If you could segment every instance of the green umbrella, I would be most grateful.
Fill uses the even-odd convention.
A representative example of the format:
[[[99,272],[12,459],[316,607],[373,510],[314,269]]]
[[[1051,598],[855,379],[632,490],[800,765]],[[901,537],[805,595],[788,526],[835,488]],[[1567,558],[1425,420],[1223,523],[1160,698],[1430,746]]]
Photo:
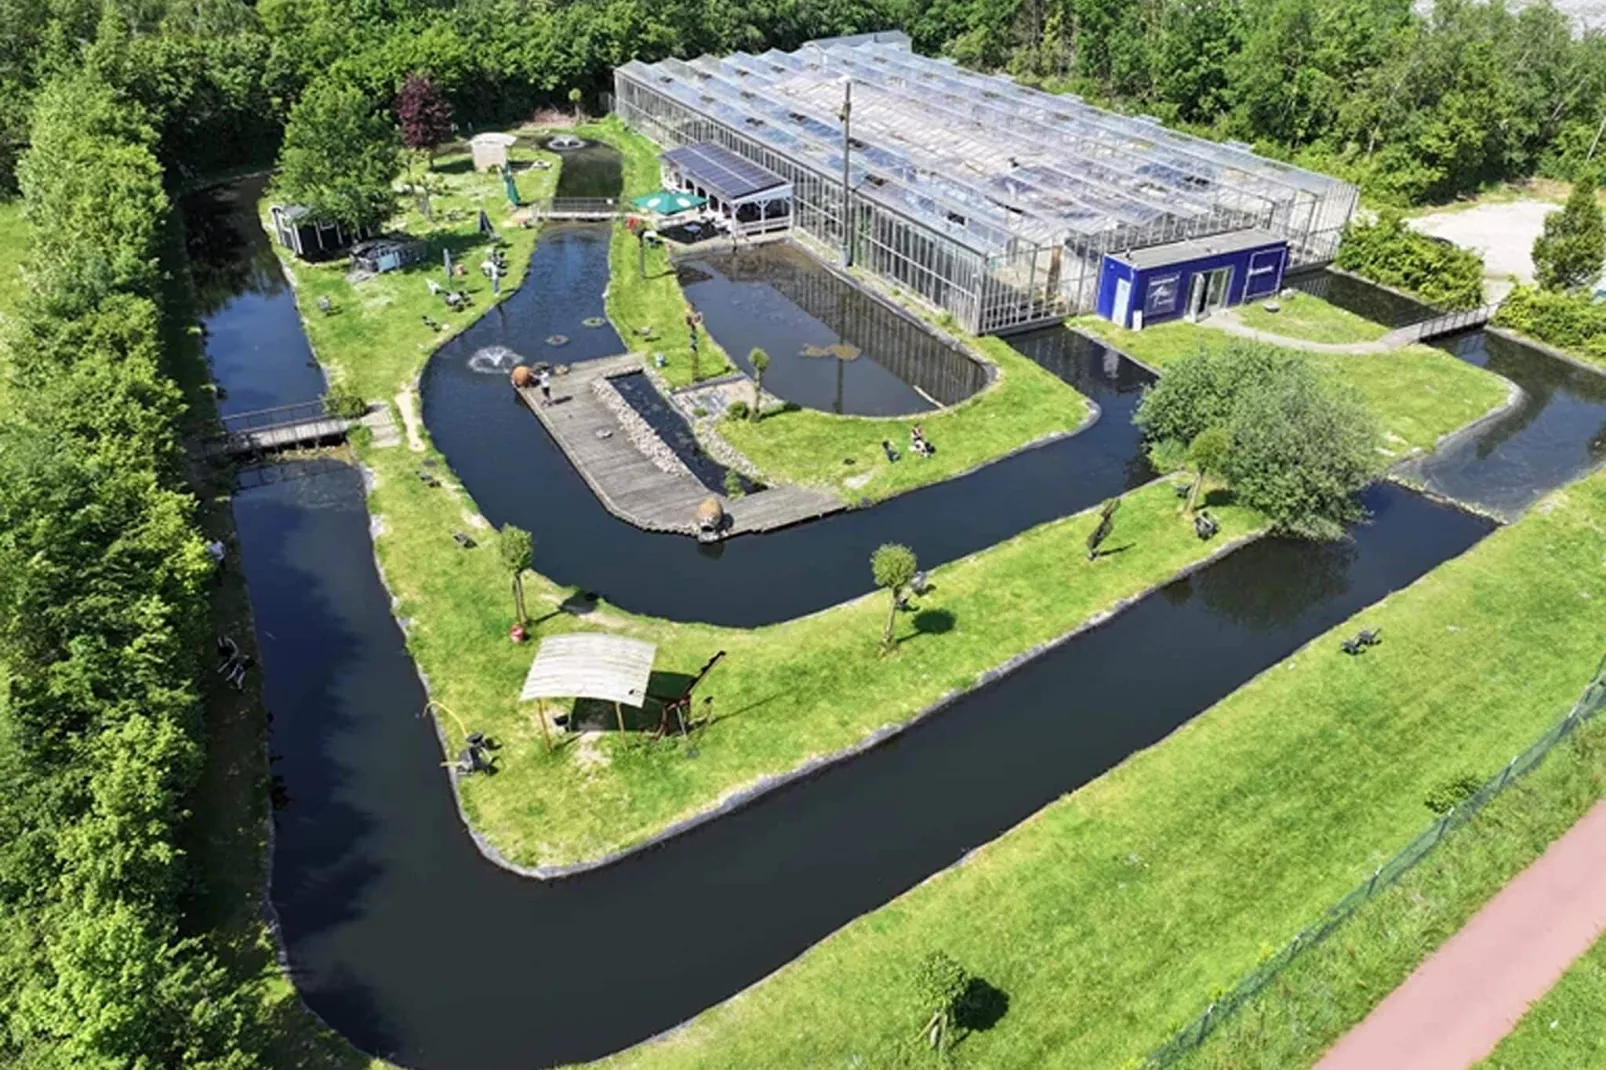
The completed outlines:
[[[633,202],[636,208],[646,212],[667,216],[690,210],[706,204],[706,198],[687,193],[661,190],[635,198]]]

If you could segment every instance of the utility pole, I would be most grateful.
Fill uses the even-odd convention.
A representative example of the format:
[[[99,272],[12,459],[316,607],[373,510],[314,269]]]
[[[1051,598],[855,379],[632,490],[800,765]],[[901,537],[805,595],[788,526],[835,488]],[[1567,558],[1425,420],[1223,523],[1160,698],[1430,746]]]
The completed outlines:
[[[844,101],[840,116],[842,131],[842,156],[843,160],[842,185],[843,262],[845,267],[852,267],[854,250],[850,176],[851,136],[850,132],[852,104],[851,95],[851,76],[845,76],[844,81]]]

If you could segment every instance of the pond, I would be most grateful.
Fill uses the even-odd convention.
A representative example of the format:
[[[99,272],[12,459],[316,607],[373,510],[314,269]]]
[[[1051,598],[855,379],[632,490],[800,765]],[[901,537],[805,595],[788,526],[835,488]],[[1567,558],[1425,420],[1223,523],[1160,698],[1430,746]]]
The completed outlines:
[[[825,268],[802,250],[787,242],[773,242],[716,254],[701,254],[677,261],[677,273],[687,298],[704,318],[705,329],[745,372],[753,374],[749,353],[760,347],[772,358],[763,380],[766,391],[792,404],[834,413],[873,416],[907,415],[957,403],[977,392],[988,381],[988,369],[913,320]]]
[[[362,477],[353,469],[244,490],[234,504],[259,638],[276,761],[289,801],[276,815],[271,894],[296,986],[310,1007],[364,1050],[416,1068],[522,1068],[595,1058],[668,1029],[763,977],[853,918],[870,911],[1166,734],[1318,634],[1475,543],[1491,524],[1393,485],[1377,485],[1363,497],[1372,519],[1335,544],[1265,539],[1169,586],[891,742],[613,867],[557,883],[526,880],[485,862],[460,823],[421,686],[374,562]],[[493,343],[532,348],[601,302],[578,297],[607,251],[583,230],[556,229],[538,250],[527,306],[493,311],[432,361],[425,380],[431,429],[492,519],[518,518],[536,531],[539,569],[605,581],[627,607],[660,604],[690,618],[783,619],[865,588],[867,548],[893,530],[916,534],[924,561],[941,561],[1151,478],[1129,418],[1147,374],[1101,346],[1057,327],[1015,341],[1022,351],[1099,401],[1103,417],[1083,434],[881,506],[730,544],[720,560],[698,556],[691,539],[643,534],[609,517],[497,375],[469,367]],[[261,294],[240,270],[238,296],[216,303],[208,321],[215,368],[273,383],[274,403],[303,400],[302,349],[285,345],[248,358],[223,348],[248,344],[251,322],[295,315],[289,291]],[[1554,426],[1572,457],[1596,432],[1570,415]],[[1572,396],[1552,389],[1525,425],[1546,427],[1553,404]],[[576,359],[618,342],[576,330]],[[265,240],[252,223],[236,255]],[[730,599],[730,588],[757,587],[759,600]],[[1153,672],[1154,650],[1168,651],[1168,672]],[[1526,478],[1559,478],[1559,470],[1528,467]]]

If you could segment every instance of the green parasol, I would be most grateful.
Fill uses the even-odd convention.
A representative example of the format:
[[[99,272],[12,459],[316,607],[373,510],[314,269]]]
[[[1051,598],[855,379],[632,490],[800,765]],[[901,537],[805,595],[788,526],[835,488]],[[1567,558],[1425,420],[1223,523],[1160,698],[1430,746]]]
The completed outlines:
[[[665,190],[661,189],[634,199],[633,204],[640,210],[664,216],[670,216],[699,207],[707,203],[706,198],[692,194]]]

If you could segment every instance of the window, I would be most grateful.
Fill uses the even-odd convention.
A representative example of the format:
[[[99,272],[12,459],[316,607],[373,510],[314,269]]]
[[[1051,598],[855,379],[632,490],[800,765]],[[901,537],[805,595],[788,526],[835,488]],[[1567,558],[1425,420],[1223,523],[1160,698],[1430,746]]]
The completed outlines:
[[[1177,306],[1179,285],[1179,274],[1173,274],[1150,280],[1145,300],[1145,316],[1150,317],[1174,312]]]

